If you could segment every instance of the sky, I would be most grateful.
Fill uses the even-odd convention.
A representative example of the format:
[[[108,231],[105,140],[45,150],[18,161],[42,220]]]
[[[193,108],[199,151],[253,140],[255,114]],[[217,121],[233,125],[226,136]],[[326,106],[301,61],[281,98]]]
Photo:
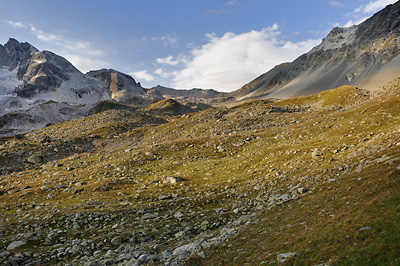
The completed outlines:
[[[111,68],[130,75],[144,87],[149,88],[159,85],[179,89],[201,88],[222,91],[234,91],[279,64],[292,61],[318,44],[335,26],[346,27],[360,23],[387,5],[397,2],[392,0],[309,0],[305,1],[291,0],[198,0],[115,0],[111,1],[99,0],[64,0],[0,0],[0,44],[5,44],[9,38],[14,38],[21,42],[28,42],[40,50],[48,50],[66,58],[83,73],[104,68]]]

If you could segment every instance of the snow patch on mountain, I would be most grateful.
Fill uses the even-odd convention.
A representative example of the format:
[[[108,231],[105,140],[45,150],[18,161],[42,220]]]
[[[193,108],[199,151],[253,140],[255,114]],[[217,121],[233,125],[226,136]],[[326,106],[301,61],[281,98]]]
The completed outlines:
[[[0,67],[0,95],[3,96],[12,95],[15,88],[23,84],[23,81],[18,79],[17,76],[18,69],[14,69],[13,71],[9,71],[8,67]]]

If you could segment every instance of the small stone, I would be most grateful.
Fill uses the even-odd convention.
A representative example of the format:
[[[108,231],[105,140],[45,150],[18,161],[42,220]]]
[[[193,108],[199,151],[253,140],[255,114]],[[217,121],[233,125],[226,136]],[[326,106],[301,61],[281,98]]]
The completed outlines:
[[[184,217],[185,215],[181,212],[176,212],[174,215],[175,218],[180,219]]]
[[[182,182],[183,180],[182,178],[173,176],[166,176],[162,177],[162,183],[168,183],[173,184],[178,182]]]
[[[138,261],[141,263],[145,263],[146,262],[148,257],[147,254],[143,254],[139,256]]]
[[[307,192],[307,189],[305,188],[298,188],[297,191],[299,194],[303,194]]]
[[[287,194],[285,194],[281,196],[280,199],[283,203],[287,202],[291,200],[291,195]]]
[[[218,208],[214,211],[218,214],[222,214],[227,212],[229,210],[221,208]]]
[[[43,186],[42,185],[41,190],[46,191],[50,191],[51,189],[47,186]]]
[[[106,258],[112,257],[116,255],[115,251],[113,250],[108,250],[104,256]]]
[[[116,225],[115,223],[112,227],[112,229],[117,229],[119,226],[118,222]]]
[[[72,244],[71,242],[72,246],[74,246],[79,245],[81,242],[81,240],[77,239],[72,240]]]
[[[206,257],[205,253],[203,252],[205,251],[202,251],[197,254],[197,255],[202,258],[205,259]]]
[[[312,155],[311,155],[313,159],[315,159],[321,156],[319,152],[316,150],[315,149],[312,153]]]
[[[262,189],[261,186],[257,185],[252,188],[256,191],[258,191]]]
[[[159,198],[159,200],[167,200],[172,198],[172,196],[170,195],[161,195],[157,198]]]
[[[33,155],[29,157],[28,156],[27,161],[30,163],[35,164],[39,164],[43,162],[44,161],[44,157],[40,155]]]
[[[147,156],[155,156],[155,154],[151,152],[147,151],[146,151],[143,153]]]
[[[289,259],[298,255],[295,253],[283,253],[278,255],[277,254],[277,259],[278,263],[283,263],[287,261]]]
[[[116,238],[115,236],[112,240],[111,238],[111,244],[116,245],[120,245],[122,243],[123,239],[122,237],[118,236]]]
[[[177,256],[181,256],[188,253],[190,254],[191,252],[197,248],[197,244],[195,243],[191,243],[183,246],[178,247],[173,251],[173,255]]]
[[[148,213],[144,214],[141,218],[143,220],[153,219],[157,217],[158,217],[159,214],[158,213],[150,214],[152,213]]]
[[[359,230],[362,231],[370,230],[372,228],[369,226],[367,226],[362,228]]]
[[[12,254],[10,252],[4,251],[6,252],[1,252],[0,254],[0,258],[2,258],[10,256]]]

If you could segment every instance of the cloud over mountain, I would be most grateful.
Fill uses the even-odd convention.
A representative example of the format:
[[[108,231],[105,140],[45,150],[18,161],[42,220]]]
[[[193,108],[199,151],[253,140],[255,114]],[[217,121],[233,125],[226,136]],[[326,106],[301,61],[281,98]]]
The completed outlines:
[[[272,69],[275,65],[295,59],[298,55],[308,51],[320,42],[320,40],[310,40],[296,43],[285,41],[279,29],[278,23],[258,31],[252,31],[239,34],[228,32],[220,37],[215,34],[207,34],[208,42],[199,48],[193,49],[183,69],[174,73],[174,85],[179,88],[186,88],[190,86],[205,88],[211,88],[223,91],[230,91],[238,88],[247,81],[254,78],[267,69]],[[173,62],[173,58],[166,58],[164,61],[158,60],[158,63],[162,63],[167,64]]]

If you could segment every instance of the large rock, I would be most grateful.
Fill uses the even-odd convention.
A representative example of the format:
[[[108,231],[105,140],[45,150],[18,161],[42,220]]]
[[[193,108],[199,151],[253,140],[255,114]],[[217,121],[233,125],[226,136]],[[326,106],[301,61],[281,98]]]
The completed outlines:
[[[7,250],[13,250],[27,244],[27,242],[23,241],[14,241],[8,245]]]
[[[163,176],[162,179],[162,183],[166,183],[173,184],[184,181],[182,178],[173,176]]]

